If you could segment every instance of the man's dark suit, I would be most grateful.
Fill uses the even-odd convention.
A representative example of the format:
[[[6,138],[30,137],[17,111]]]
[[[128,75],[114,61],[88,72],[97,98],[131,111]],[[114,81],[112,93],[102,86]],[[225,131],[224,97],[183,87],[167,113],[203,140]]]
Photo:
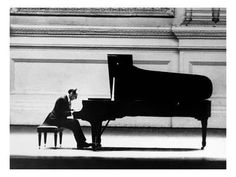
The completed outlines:
[[[62,97],[58,98],[52,111],[53,112],[50,112],[44,122],[44,124],[57,126],[67,128],[73,131],[75,139],[78,145],[79,144],[84,143],[86,139],[81,129],[80,125],[78,121],[73,119],[67,119],[68,116],[71,116],[71,111],[69,101],[67,96]]]

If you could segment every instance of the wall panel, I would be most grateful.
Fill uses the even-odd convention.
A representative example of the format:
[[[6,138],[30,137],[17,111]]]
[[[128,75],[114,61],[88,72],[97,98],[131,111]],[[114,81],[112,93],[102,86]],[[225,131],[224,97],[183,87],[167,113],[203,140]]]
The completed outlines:
[[[56,98],[64,94],[70,87],[74,87],[78,88],[80,98],[72,104],[74,108],[80,110],[82,106],[80,101],[89,97],[101,97],[105,98],[110,97],[107,61],[107,54],[133,54],[134,65],[143,69],[176,72],[178,69],[178,52],[174,49],[156,49],[146,47],[139,49],[122,47],[124,48],[115,47],[111,49],[102,48],[102,49],[93,48],[93,47],[88,48],[59,47],[61,48],[49,47],[17,47],[13,46],[11,50],[11,124],[40,124],[45,118],[49,111],[53,108]],[[127,117],[125,118],[110,122],[112,126],[142,126],[167,127],[171,127],[171,118],[139,117],[132,118]],[[88,125],[86,121],[81,121],[81,125]],[[122,44],[127,40],[123,40]],[[170,41],[170,45],[174,42]]]
[[[210,78],[213,84],[213,93],[210,99],[212,102],[212,115],[209,121],[209,127],[220,128],[226,128],[226,64],[225,51],[220,50],[206,51],[198,50],[200,51],[185,51],[182,57],[183,64],[182,62],[181,66],[183,66],[183,71],[186,73],[197,74],[204,75]],[[173,118],[173,127],[192,127],[201,126],[200,122],[190,119],[184,118],[180,119],[176,118]]]

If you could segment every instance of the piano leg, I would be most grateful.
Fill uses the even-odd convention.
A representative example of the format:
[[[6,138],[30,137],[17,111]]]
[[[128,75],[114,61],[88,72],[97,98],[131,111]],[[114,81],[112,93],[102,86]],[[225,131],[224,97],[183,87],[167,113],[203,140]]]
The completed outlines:
[[[208,118],[203,118],[201,119],[202,129],[202,145],[201,150],[203,150],[206,145],[206,141],[207,131],[207,124]]]
[[[101,133],[102,125],[102,121],[98,121],[94,122],[90,122],[91,126],[92,139],[93,147],[92,145],[93,150],[96,150],[101,147]]]

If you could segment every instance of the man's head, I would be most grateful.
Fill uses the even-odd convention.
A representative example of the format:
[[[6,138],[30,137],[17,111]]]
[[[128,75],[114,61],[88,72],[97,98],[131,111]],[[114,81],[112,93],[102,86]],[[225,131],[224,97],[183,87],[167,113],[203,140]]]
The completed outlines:
[[[69,89],[68,92],[70,100],[78,99],[77,98],[77,94],[78,96],[77,91],[77,89]]]

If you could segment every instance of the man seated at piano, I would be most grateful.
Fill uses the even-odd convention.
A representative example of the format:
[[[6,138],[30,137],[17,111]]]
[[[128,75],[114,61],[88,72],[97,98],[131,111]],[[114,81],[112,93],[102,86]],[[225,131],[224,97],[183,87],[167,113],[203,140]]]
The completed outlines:
[[[73,111],[71,108],[71,101],[77,99],[78,94],[77,93],[77,89],[69,89],[68,92],[68,94],[64,96],[57,99],[55,103],[55,105],[52,111],[49,113],[44,122],[44,124],[49,125],[63,127],[69,129],[73,131],[74,137],[77,143],[77,149],[83,149],[84,147],[88,147],[92,145],[88,143],[87,143],[83,132],[80,126],[80,124],[78,120],[76,119],[68,119],[68,117],[72,115]]]

